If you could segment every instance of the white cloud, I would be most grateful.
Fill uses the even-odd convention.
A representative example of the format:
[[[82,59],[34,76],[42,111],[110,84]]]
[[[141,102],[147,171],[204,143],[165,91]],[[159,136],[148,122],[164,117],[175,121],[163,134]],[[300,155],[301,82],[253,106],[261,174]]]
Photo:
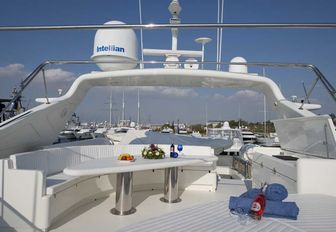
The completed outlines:
[[[226,100],[227,98],[227,97],[221,94],[217,93],[216,92],[213,96],[213,99],[216,100]]]
[[[48,69],[45,71],[45,75],[48,82],[52,82],[69,81],[73,81],[75,78],[74,73],[67,71],[64,70],[60,68],[55,68],[57,69]],[[38,78],[41,80],[42,80],[42,78]]]
[[[25,73],[23,69],[24,69],[24,66],[25,65],[16,63],[17,64],[10,64],[6,66],[0,67],[0,77],[22,77]]]
[[[248,90],[241,90],[237,92],[233,95],[228,98],[230,100],[243,99],[256,100],[260,99],[261,95],[260,93],[254,91]]]
[[[165,87],[161,87],[160,93],[163,95],[169,96],[180,97],[197,97],[198,95],[198,94],[195,90],[188,88],[175,88],[171,87],[169,88]]]
[[[72,81],[76,78],[75,77],[74,73],[67,71],[64,70],[60,68],[55,68],[57,69],[46,69],[45,74],[48,82]],[[28,71],[24,70],[25,66],[22,64],[17,63],[15,64],[10,64],[6,66],[0,67],[0,78],[3,77],[13,77],[24,78],[28,75]],[[41,82],[43,79],[41,78],[42,76],[36,78],[36,80]],[[39,75],[43,75],[41,73],[41,71]]]
[[[145,86],[143,87],[139,87],[141,95],[142,94],[147,93],[151,94],[152,93],[170,97],[175,97],[179,98],[184,97],[196,97],[200,95],[193,89],[191,88],[179,88],[175,87],[149,86]],[[138,87],[129,87],[123,89],[126,91],[126,92],[129,91],[133,92],[137,91]],[[121,92],[123,88],[114,88],[114,90],[112,91]]]

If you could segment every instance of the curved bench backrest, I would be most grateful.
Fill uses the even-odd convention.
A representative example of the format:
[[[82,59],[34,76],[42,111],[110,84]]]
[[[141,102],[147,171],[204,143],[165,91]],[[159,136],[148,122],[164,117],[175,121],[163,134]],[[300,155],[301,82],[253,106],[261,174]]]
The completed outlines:
[[[75,165],[90,159],[97,159],[112,156],[114,155],[113,151],[113,147],[110,145],[96,145],[92,146],[79,146],[59,148],[52,148],[16,154],[9,156],[13,163],[13,167],[16,169],[23,169],[40,170],[44,172],[47,176],[62,172],[64,168]]]
[[[13,163],[13,167],[16,169],[21,169],[40,170],[44,172],[47,176],[55,174],[60,172],[67,166],[74,165],[81,162],[81,158],[75,150],[79,149],[72,149],[68,148],[66,149],[62,149],[54,148],[56,149],[37,150],[39,151],[28,152],[11,155],[10,158]]]

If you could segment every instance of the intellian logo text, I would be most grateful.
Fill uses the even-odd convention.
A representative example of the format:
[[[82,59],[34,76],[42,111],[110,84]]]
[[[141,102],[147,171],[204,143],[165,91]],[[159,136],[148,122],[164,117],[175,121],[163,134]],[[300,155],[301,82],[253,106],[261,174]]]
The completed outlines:
[[[97,52],[110,51],[120,52],[124,53],[125,51],[125,49],[121,47],[118,47],[114,45],[109,45],[105,46],[103,45],[101,46],[97,46]]]

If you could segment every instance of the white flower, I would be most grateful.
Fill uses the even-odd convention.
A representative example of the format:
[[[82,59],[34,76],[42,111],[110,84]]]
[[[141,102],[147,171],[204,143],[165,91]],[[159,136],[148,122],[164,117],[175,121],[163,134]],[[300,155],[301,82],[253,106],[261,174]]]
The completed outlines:
[[[157,157],[158,155],[159,157],[160,153],[158,151],[155,153]]]

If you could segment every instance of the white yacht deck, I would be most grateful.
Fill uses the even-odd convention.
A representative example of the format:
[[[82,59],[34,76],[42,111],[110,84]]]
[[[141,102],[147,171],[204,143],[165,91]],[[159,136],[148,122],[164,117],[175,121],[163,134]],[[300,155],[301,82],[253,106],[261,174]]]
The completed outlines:
[[[179,210],[186,209],[200,204],[209,203],[216,201],[227,201],[231,195],[238,195],[247,190],[245,181],[237,180],[221,180],[218,185],[218,189],[216,192],[200,191],[186,191],[180,192],[180,198],[183,200],[179,203],[169,204],[161,202],[159,198],[163,196],[162,190],[148,191],[138,191],[133,193],[133,203],[137,210],[135,214],[124,216],[120,216],[112,215],[110,212],[115,203],[115,192],[109,198],[101,199],[86,205],[75,210],[64,217],[64,220],[61,220],[51,226],[50,231],[60,232],[61,231],[117,231],[127,226],[130,226],[148,219],[155,217],[162,216],[168,213],[173,213]]]
[[[199,191],[192,191],[194,190],[180,192],[181,203],[171,204],[164,203],[159,200],[163,195],[162,190],[146,191],[137,191],[133,193],[133,203],[137,210],[135,214],[124,216],[111,215],[110,211],[113,207],[115,203],[115,193],[113,193],[107,198],[102,198],[74,209],[57,221],[50,227],[50,231],[56,232],[63,231],[117,231],[127,226],[133,225],[148,219],[169,213],[173,213],[179,210],[186,209],[201,204],[209,203],[217,201],[227,201],[231,195],[238,195],[247,190],[245,182],[240,180],[230,180],[227,179],[219,181],[217,192]],[[3,203],[1,212],[0,231],[17,231],[21,232],[36,231],[40,231],[11,208]],[[249,186],[250,182],[247,182],[247,186]],[[5,216],[6,221],[2,220]]]
[[[230,196],[236,196],[244,192],[250,184],[249,181],[223,179],[218,182],[218,188],[216,192],[196,191],[187,191],[181,192],[181,196],[182,202],[175,204],[168,204],[162,203],[159,199],[162,195],[162,191],[158,190],[152,191],[142,191],[134,192],[134,203],[137,209],[137,213],[126,216],[111,215],[110,210],[114,204],[114,194],[107,198],[100,199],[73,210],[51,226],[50,231],[56,232],[71,231],[173,231],[268,231],[335,231],[336,225],[336,201],[335,197],[318,194],[290,194],[286,201],[295,201],[300,209],[298,220],[294,220],[270,218],[263,218],[260,222],[249,219],[243,219],[229,213],[228,206],[228,201]],[[20,223],[15,222],[16,227],[14,228],[2,221],[0,227],[0,231],[40,231],[21,221]]]

